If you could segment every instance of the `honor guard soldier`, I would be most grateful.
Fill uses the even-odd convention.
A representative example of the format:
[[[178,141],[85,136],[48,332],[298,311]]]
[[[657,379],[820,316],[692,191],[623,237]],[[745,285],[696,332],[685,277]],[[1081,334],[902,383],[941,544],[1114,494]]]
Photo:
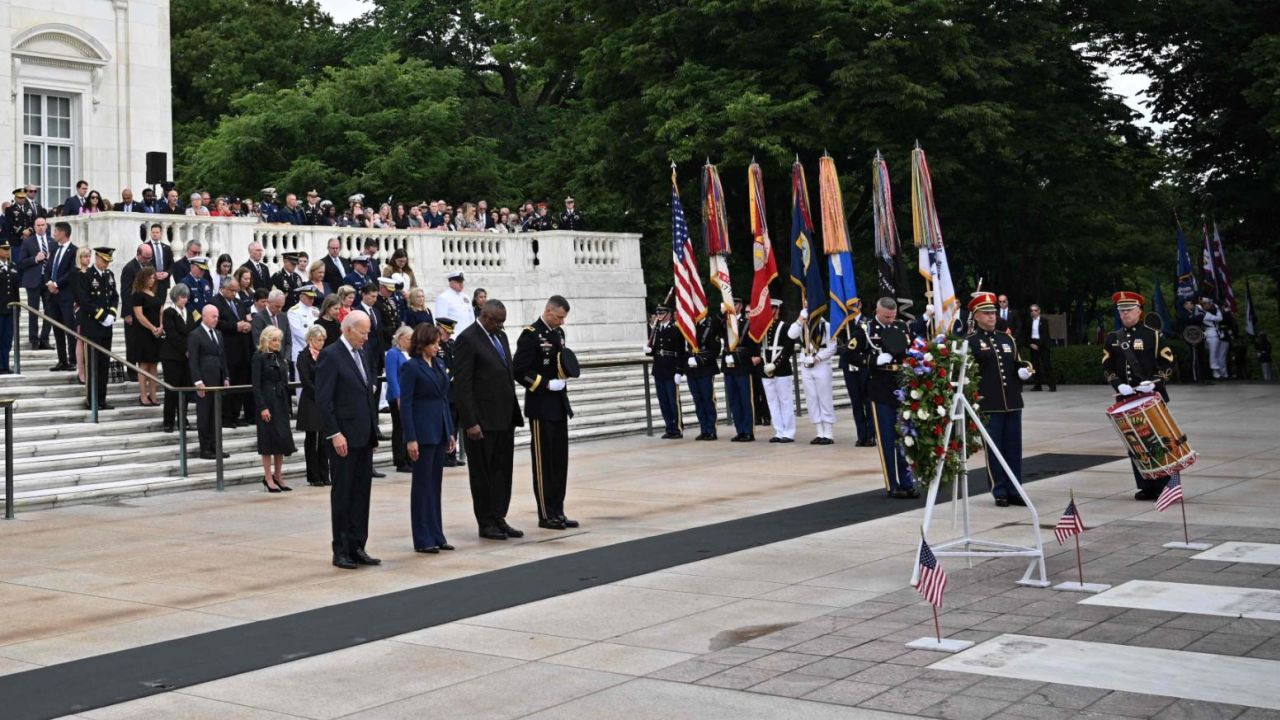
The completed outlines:
[[[453,366],[455,347],[456,321],[447,317],[434,318],[434,323],[441,333],[440,347],[438,356],[444,364],[450,384],[448,395],[454,429],[458,427],[458,417],[457,406],[454,402],[453,371]],[[446,455],[443,467],[465,467],[465,462],[461,459],[460,452],[464,446],[459,442],[455,451]]]
[[[13,190],[14,200],[5,211],[4,220],[12,246],[19,246],[22,238],[22,233],[27,229],[34,228],[34,223],[38,215],[35,206],[28,198],[24,187],[20,187]]]
[[[754,364],[760,362],[758,344],[749,335],[749,319],[740,297],[733,299],[740,334],[739,344],[733,349],[724,346],[721,362],[721,367],[724,377],[727,404],[737,433],[730,442],[754,442],[754,397],[751,385],[751,373]]]
[[[109,268],[114,251],[113,247],[94,248],[94,264],[86,271],[79,274],[74,298],[78,306],[77,321],[85,338],[110,349],[112,340],[112,327],[116,319],[119,300],[115,276]],[[86,406],[92,408],[96,392],[96,407],[101,410],[112,409],[106,402],[109,357],[106,353],[97,352],[86,346],[86,352],[91,360],[90,372],[93,382],[86,384],[88,396]]]
[[[793,443],[795,434],[795,411],[791,361],[794,353],[794,341],[789,335],[788,324],[781,320],[782,299],[772,299],[771,306],[773,316],[762,340],[761,352],[764,388],[774,434],[769,443]]]
[[[820,319],[810,330],[808,322],[808,312],[805,308],[787,332],[792,340],[801,340],[801,353],[799,357],[801,379],[811,420],[816,428],[816,435],[810,444],[819,445],[833,445],[833,427],[836,420],[832,384],[832,372],[830,362],[838,350],[830,330],[830,323],[825,319]]]
[[[1165,385],[1172,375],[1175,365],[1174,355],[1160,332],[1144,325],[1142,319],[1143,296],[1135,292],[1122,291],[1113,294],[1112,299],[1119,314],[1122,328],[1106,335],[1102,363],[1105,376],[1116,392],[1116,400],[1133,396],[1137,393],[1158,393],[1166,403],[1169,399]],[[1143,478],[1131,458],[1131,463],[1138,491],[1135,495],[1136,500],[1156,500],[1169,478]]]
[[[211,301],[213,295],[211,282],[208,276],[209,269],[207,256],[196,256],[188,259],[190,272],[182,278],[181,282],[189,287],[190,295],[187,306],[197,313],[202,312],[203,307]]]
[[[856,320],[847,324],[841,334],[839,365],[843,375],[846,388],[850,401],[857,437],[856,447],[872,447],[876,445],[874,429],[871,420],[871,412],[866,385],[870,369],[860,361],[860,353],[849,349],[849,342],[857,334],[859,327],[867,322],[869,318],[864,315],[859,315]]]
[[[262,199],[259,204],[258,209],[262,222],[269,223],[276,222],[279,211],[279,207],[276,203],[276,188],[272,187],[268,187],[261,190]]]
[[[576,357],[565,345],[564,321],[570,309],[565,297],[554,295],[549,298],[539,319],[524,329],[518,339],[512,367],[516,379],[525,389],[524,411],[530,422],[533,490],[539,516],[539,528],[561,530],[580,526],[578,522],[565,517],[564,504],[567,482],[568,446],[567,421],[574,415],[566,392],[567,379],[577,378],[580,373]]]
[[[717,411],[714,394],[715,382],[715,375],[719,374],[718,362],[722,345],[721,338],[725,330],[724,322],[719,318],[709,313],[696,325],[695,334],[698,345],[698,352],[690,354],[686,362],[688,386],[694,402],[696,415],[700,426],[700,434],[694,439],[701,441],[712,441],[717,439]]]
[[[301,278],[295,271],[298,265],[299,255],[295,252],[287,252],[282,254],[282,269],[273,274],[270,279],[271,286],[285,294],[285,308],[286,312],[297,303],[297,290],[303,283]]]
[[[906,323],[897,318],[897,303],[892,297],[882,297],[877,301],[875,317],[860,325],[853,339],[849,341],[847,348],[854,353],[851,359],[858,365],[868,367],[867,391],[872,407],[872,422],[880,452],[886,488],[890,496],[896,498],[918,498],[908,463],[897,442],[896,419],[900,402],[894,392],[899,389],[899,371],[910,345],[911,337]]]
[[[1031,378],[1032,372],[1029,366],[1021,361],[1015,341],[1010,334],[998,330],[996,294],[988,292],[977,292],[968,306],[977,328],[967,336],[969,350],[979,369],[979,409],[988,434],[1015,478],[1021,482],[1022,456],[1021,416],[1023,407],[1022,382]],[[986,466],[992,494],[997,506],[1026,505],[999,461],[988,452]]]
[[[574,198],[570,196],[565,198],[565,209],[561,214],[559,219],[558,228],[562,230],[567,230],[578,231],[585,230],[585,222],[581,212],[576,209]]]
[[[14,334],[15,328],[13,316],[17,310],[8,303],[19,301],[19,274],[16,265],[12,262],[10,240],[0,236],[0,374],[11,374],[9,361],[15,338]]]
[[[296,292],[297,303],[286,312],[291,335],[291,344],[290,348],[293,356],[290,360],[296,368],[298,354],[307,347],[306,336],[307,331],[319,316],[319,309],[315,306],[318,294],[317,288],[309,283],[298,287]]]
[[[644,353],[653,357],[652,374],[665,427],[662,439],[682,439],[682,412],[680,408],[677,386],[684,382],[683,369],[687,367],[687,347],[684,337],[679,329],[671,320],[671,308],[660,304],[655,310],[655,316],[649,342],[644,348]]]

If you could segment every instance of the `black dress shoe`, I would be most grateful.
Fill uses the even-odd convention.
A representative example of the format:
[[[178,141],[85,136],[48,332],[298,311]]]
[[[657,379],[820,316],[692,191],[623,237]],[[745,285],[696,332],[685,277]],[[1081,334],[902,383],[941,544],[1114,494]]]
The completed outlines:
[[[350,558],[344,555],[334,555],[332,563],[335,566],[342,569],[357,569],[357,563]]]
[[[456,459],[446,456],[446,457],[443,463],[443,467],[457,467],[458,463]]]
[[[507,536],[513,538],[519,538],[524,536],[524,532],[514,528],[507,524],[505,520],[499,520],[498,525],[499,529]]]
[[[548,520],[539,520],[538,527],[544,529],[561,530],[565,530],[566,526],[557,519],[552,519]]]
[[[415,552],[421,553],[434,554],[439,554],[439,547],[428,547],[426,548],[415,548]]]
[[[440,550],[451,551],[455,550],[455,547],[450,544],[446,543],[441,543],[438,547]]]
[[[817,444],[824,445],[830,445],[834,444],[834,440],[831,438],[824,437],[820,438],[821,442]]]
[[[704,433],[694,437],[695,441],[705,441],[710,439],[709,436]]]
[[[753,433],[748,435],[743,438],[743,442],[755,442],[756,440]]]
[[[576,528],[580,526],[579,522],[575,520],[569,519],[561,514],[558,519],[560,523],[564,525],[567,528]]]
[[[1158,498],[1159,492],[1154,490],[1139,490],[1134,496],[1134,500],[1145,501],[1154,500]]]
[[[771,438],[768,442],[773,443],[779,443],[783,442],[782,438],[777,436]]]
[[[481,528],[479,531],[479,537],[485,539],[506,541],[509,537],[501,529],[495,528]]]
[[[743,434],[738,434],[731,438],[729,442],[743,442],[746,436],[742,435]]]
[[[362,549],[358,549],[353,552],[353,558],[356,563],[361,565],[374,566],[381,564],[381,560],[370,556]]]
[[[377,440],[384,442],[390,439],[380,429],[376,434]]]
[[[861,447],[876,447],[876,442],[872,439],[868,439],[864,440],[861,440],[856,443],[856,446]]]
[[[995,505],[998,507],[1007,507],[1010,505],[1009,500],[1003,497],[996,497],[995,500]]]
[[[669,432],[665,433],[661,436],[661,439],[682,439],[683,436],[682,433],[673,433]]]
[[[821,441],[824,439],[820,437],[816,437],[811,440],[809,444],[814,445],[820,445],[825,444]]]
[[[208,460],[212,460],[216,459],[215,453],[211,452],[203,452],[203,451],[198,454],[200,459]]]
[[[174,426],[170,425],[164,425],[161,430],[165,433],[173,433],[176,431]]]
[[[777,439],[781,443],[793,443],[795,439],[791,438],[783,437]]]
[[[714,441],[718,440],[718,435],[713,433],[714,434],[710,434],[707,438],[708,441]]]
[[[1026,503],[1021,496],[1016,495],[1008,497],[1008,501],[1010,505],[1025,507]]]
[[[376,468],[371,471],[371,477],[376,478],[385,478],[386,474],[377,470]]]
[[[53,350],[54,348],[47,342],[41,342],[32,349],[45,350]]]
[[[407,465],[397,465],[394,470],[401,473],[412,472],[412,468]]]

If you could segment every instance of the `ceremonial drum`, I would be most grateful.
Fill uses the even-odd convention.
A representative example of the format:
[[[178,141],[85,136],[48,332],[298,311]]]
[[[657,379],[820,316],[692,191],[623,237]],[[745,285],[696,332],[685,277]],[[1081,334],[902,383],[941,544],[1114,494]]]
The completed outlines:
[[[1125,399],[1108,408],[1107,413],[1127,447],[1140,475],[1148,479],[1162,478],[1191,466],[1197,458],[1197,454],[1189,445],[1185,436],[1171,416],[1166,405],[1158,394],[1148,394],[1132,399]]]

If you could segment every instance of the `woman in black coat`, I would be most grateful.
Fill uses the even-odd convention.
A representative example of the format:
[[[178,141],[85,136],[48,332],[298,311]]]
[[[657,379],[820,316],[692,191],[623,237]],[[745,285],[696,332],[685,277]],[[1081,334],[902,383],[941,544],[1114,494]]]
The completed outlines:
[[[164,330],[160,345],[159,353],[164,379],[167,384],[178,387],[190,387],[192,383],[187,351],[188,336],[200,319],[200,315],[188,306],[190,291],[187,285],[180,283],[173,286],[169,292],[169,301],[161,314],[161,325]],[[162,430],[167,433],[174,432],[178,409],[178,392],[165,390]],[[190,393],[184,393],[181,411],[184,418],[187,414],[187,406],[190,400]]]
[[[315,379],[317,358],[326,341],[326,330],[318,325],[311,325],[305,333],[306,346],[299,352],[295,363],[295,367],[301,387],[301,391],[297,411],[297,429],[305,432],[304,447],[308,483],[313,486],[330,485],[327,456],[325,452],[323,432],[323,419],[315,397]]]
[[[288,381],[289,375],[287,362],[281,355],[282,330],[275,327],[266,327],[261,333],[257,351],[253,357],[251,366],[254,406],[257,412],[257,450],[261,457],[264,471],[264,488],[273,493],[292,490],[281,479],[284,457],[296,451],[289,422],[290,404]]]

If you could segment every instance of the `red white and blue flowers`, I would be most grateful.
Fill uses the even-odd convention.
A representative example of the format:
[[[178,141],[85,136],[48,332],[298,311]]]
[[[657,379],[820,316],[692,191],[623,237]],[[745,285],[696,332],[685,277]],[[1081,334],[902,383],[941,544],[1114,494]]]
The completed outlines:
[[[978,370],[968,353],[961,357],[950,344],[960,340],[939,335],[931,343],[917,337],[908,351],[900,372],[900,389],[894,392],[901,403],[897,419],[898,439],[918,487],[927,488],[934,478],[940,461],[946,463],[941,477],[944,483],[965,474],[964,459],[982,449],[982,439],[972,419],[965,418],[968,453],[961,453],[960,427],[954,429],[948,442],[944,446],[943,441],[956,390],[954,382],[961,372],[963,365],[967,365],[965,391],[970,402],[976,407],[978,400],[977,388]]]

